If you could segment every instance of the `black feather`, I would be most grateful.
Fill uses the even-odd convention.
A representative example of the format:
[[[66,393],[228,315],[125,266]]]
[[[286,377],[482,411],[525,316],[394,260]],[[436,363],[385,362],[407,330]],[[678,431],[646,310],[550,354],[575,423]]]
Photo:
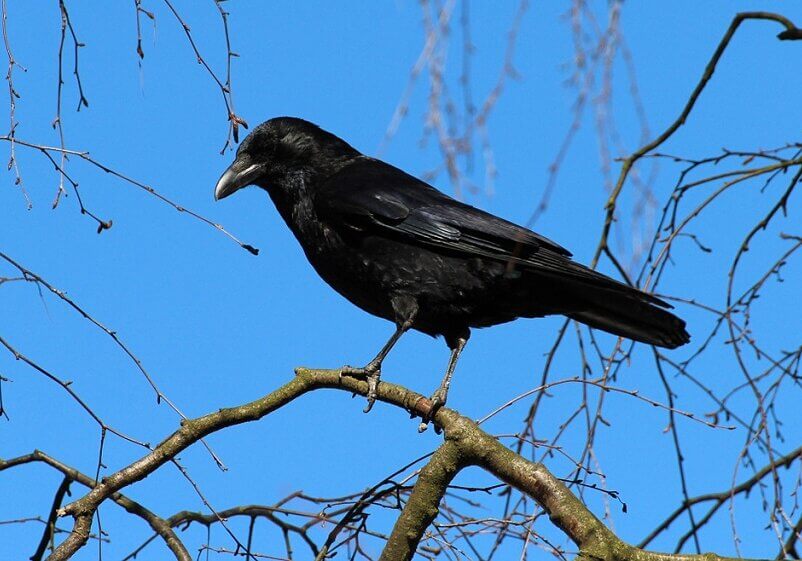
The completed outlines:
[[[424,182],[384,162],[362,155],[341,139],[305,121],[281,117],[262,124],[245,139],[230,170],[247,170],[242,181],[259,185],[267,191],[318,273],[335,289],[364,310],[398,323],[414,315],[413,328],[434,335],[444,335],[449,342],[467,335],[471,327],[485,327],[523,317],[562,314],[593,327],[642,342],[672,348],[690,341],[683,321],[663,308],[671,308],[666,302],[574,262],[565,248],[534,232],[449,197]],[[245,185],[217,185],[222,197]]]

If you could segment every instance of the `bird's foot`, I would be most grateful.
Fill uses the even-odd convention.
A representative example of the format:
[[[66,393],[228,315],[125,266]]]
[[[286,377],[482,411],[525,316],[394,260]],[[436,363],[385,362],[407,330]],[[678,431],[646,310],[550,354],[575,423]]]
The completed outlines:
[[[421,433],[427,430],[429,424],[436,414],[439,409],[445,405],[447,398],[447,389],[444,389],[442,386],[436,390],[429,399],[431,406],[428,413],[423,418],[417,430]],[[435,425],[435,432],[439,434],[441,430]]]
[[[372,361],[364,367],[352,367],[347,365],[342,367],[340,371],[340,377],[347,376],[365,380],[368,384],[367,404],[363,412],[368,413],[372,408],[377,398],[377,388],[381,373],[381,367],[380,363]]]

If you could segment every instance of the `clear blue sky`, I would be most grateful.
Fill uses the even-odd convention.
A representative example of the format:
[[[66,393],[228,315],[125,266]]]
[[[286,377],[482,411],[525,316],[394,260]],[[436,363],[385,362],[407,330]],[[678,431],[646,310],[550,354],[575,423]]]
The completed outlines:
[[[227,129],[220,91],[196,62],[180,27],[161,3],[151,2],[156,25],[142,18],[145,58],[139,65],[132,4],[71,2],[70,15],[81,42],[80,72],[89,105],[78,113],[71,58],[66,58],[63,123],[67,143],[219,223],[262,252],[255,258],[211,228],[73,157],[68,164],[89,209],[115,225],[99,236],[71,195],[51,210],[59,178],[39,152],[18,148],[18,162],[33,208],[29,211],[10,171],[0,192],[0,248],[63,290],[127,342],[169,396],[191,417],[254,399],[286,382],[296,365],[332,367],[368,361],[390,333],[392,326],[353,307],[316,276],[263,192],[252,188],[220,203],[212,201],[213,186],[233,154],[219,155]],[[315,122],[375,155],[423,43],[418,2],[398,0],[391,2],[227,2],[234,51],[233,86],[237,112],[253,126],[271,117],[292,114]],[[216,509],[244,503],[271,503],[297,489],[329,496],[363,489],[441,442],[432,430],[420,436],[404,413],[379,403],[366,417],[362,402],[336,392],[316,392],[257,423],[229,430],[208,439],[230,469],[220,473],[200,446],[181,457]],[[524,17],[514,63],[520,78],[509,82],[488,124],[498,172],[494,192],[467,193],[467,201],[517,222],[527,221],[548,179],[548,168],[571,121],[575,91],[566,85],[573,51],[563,3],[534,2]],[[145,441],[157,442],[176,427],[176,414],[156,402],[144,379],[107,337],[48,294],[41,298],[32,284],[10,283],[0,288],[0,334],[24,353],[66,380],[108,423]],[[688,123],[663,151],[705,157],[722,148],[755,149],[799,140],[802,45],[776,41],[779,25],[753,22],[740,31]],[[653,134],[674,120],[736,10],[777,10],[802,25],[802,6],[786,2],[683,3],[625,3],[622,27],[633,58],[646,114]],[[613,524],[620,536],[635,543],[681,500],[666,413],[630,399],[611,396],[596,450],[609,487],[620,491],[630,513],[612,505]],[[0,419],[0,457],[7,458],[40,449],[92,475],[96,465],[99,429],[60,388],[0,350],[3,395],[10,420]],[[560,319],[518,322],[474,333],[458,369],[448,404],[478,419],[512,397],[534,387]],[[59,13],[54,3],[10,2],[8,22],[12,50],[27,72],[16,69],[18,137],[43,144],[58,144],[54,129]],[[552,204],[536,229],[572,250],[579,261],[589,261],[598,239],[606,194],[592,112],[587,115],[561,170]],[[727,265],[748,227],[737,220],[766,199],[734,196],[706,219],[703,242],[717,250],[710,255],[688,250],[660,285],[662,292],[722,305]],[[741,430],[726,434],[681,420],[691,494],[723,490],[730,482],[745,435]],[[498,76],[515,3],[473,2],[474,96],[482,100]],[[449,353],[443,343],[415,333],[406,336],[384,364],[384,377],[426,394],[435,389]],[[61,477],[40,465],[0,473],[0,520],[46,514]],[[777,352],[800,331],[799,263],[791,263],[753,325]],[[381,157],[419,176],[440,162],[435,143],[420,144],[427,90],[422,76],[411,98],[411,112]],[[125,492],[163,516],[203,505],[177,471],[168,466]],[[210,66],[223,70],[225,49],[216,8],[184,1],[179,7]],[[104,528],[112,532],[103,559],[119,559],[151,534],[111,503],[102,508]],[[637,148],[641,131],[627,96],[624,64],[618,61],[614,85],[616,125],[627,150]],[[644,347],[617,382],[663,402],[665,394]],[[27,558],[36,546],[40,525],[0,525],[0,560]],[[776,555],[776,544],[745,507],[739,519],[745,555]],[[729,388],[739,375],[720,339],[699,375],[718,388]],[[576,405],[576,390],[556,390],[542,418],[546,435]],[[703,549],[734,553],[727,513],[703,533]],[[108,474],[143,454],[142,450],[111,437],[103,454]],[[702,414],[715,406],[687,381],[676,379],[680,408]],[[498,416],[488,427],[495,433],[516,433],[527,407],[524,403]],[[664,164],[654,183],[660,206],[676,180],[676,168]],[[712,317],[680,306],[692,333],[706,334]],[[800,443],[800,413],[786,412],[786,451]],[[569,353],[558,362],[558,378],[579,375],[577,360]],[[261,551],[281,552],[275,535],[264,529]],[[799,223],[787,218],[774,230],[800,234]],[[142,559],[164,558],[162,544],[152,544]],[[468,471],[458,482],[490,482],[489,478]],[[215,544],[232,547],[220,527],[212,530]],[[671,353],[678,360],[689,356],[701,342]],[[590,493],[588,503],[603,515],[602,497]],[[454,39],[449,63],[459,64],[459,43]],[[761,271],[767,262],[748,261],[746,271]],[[79,560],[98,557],[93,546],[79,553]],[[434,182],[445,191],[452,189],[443,173]],[[188,544],[200,544],[204,532],[196,528]],[[483,169],[479,159],[472,175],[481,184]],[[458,70],[452,66],[448,77],[455,89]],[[245,525],[231,524],[243,537]]]

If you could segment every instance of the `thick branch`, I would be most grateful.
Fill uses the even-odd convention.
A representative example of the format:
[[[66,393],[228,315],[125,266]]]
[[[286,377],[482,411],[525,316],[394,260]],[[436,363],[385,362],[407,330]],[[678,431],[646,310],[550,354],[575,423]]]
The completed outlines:
[[[389,539],[380,557],[380,561],[388,561],[412,558],[425,531],[432,523],[438,514],[439,505],[453,479],[466,464],[460,445],[449,439],[447,434],[446,441],[435,453],[419,475],[405,508],[395,524]]]
[[[473,421],[448,408],[442,408],[435,414],[434,423],[445,431],[446,443],[436,454],[438,461],[428,466],[420,488],[411,496],[398,527],[399,531],[391,542],[398,549],[384,552],[381,559],[394,561],[411,558],[419,540],[436,514],[435,508],[456,472],[464,465],[477,465],[535,499],[559,528],[579,546],[582,558],[648,561],[715,561],[727,559],[714,555],[676,555],[648,552],[626,544],[616,536],[557,478],[542,463],[533,463],[516,454],[485,432]],[[294,379],[277,390],[255,401],[183,422],[181,427],[145,456],[102,480],[88,494],[60,510],[60,516],[72,515],[76,523],[69,537],[49,556],[51,561],[68,559],[88,541],[92,518],[101,503],[109,498],[114,498],[120,489],[146,477],[203,437],[227,427],[257,420],[310,391],[321,388],[333,388],[366,396],[369,388],[366,382],[342,375],[340,370],[320,370],[298,369]],[[424,417],[430,413],[431,402],[424,396],[398,385],[382,381],[377,390],[378,400],[406,410],[416,416]]]
[[[503,481],[535,499],[548,514],[552,522],[562,530],[580,549],[580,559],[650,561],[723,561],[730,559],[713,554],[697,555],[676,555],[644,551],[622,541],[610,530],[556,477],[543,464],[530,462],[503,445],[496,439],[482,430],[476,423],[452,410],[442,409],[434,420],[445,430],[447,443],[453,443],[455,450],[443,458],[442,463],[447,462],[449,458],[484,468]],[[385,548],[381,558],[385,561],[405,561],[412,558],[417,542],[394,551],[392,556]],[[429,501],[435,494],[429,488],[431,478],[426,484],[428,493],[424,496],[424,504],[412,507],[413,496],[404,511],[431,507]],[[425,527],[410,527],[408,523],[403,526],[406,533],[403,537],[422,536]],[[418,522],[423,525],[425,518],[418,517]],[[408,522],[416,519],[410,515]]]
[[[85,496],[60,510],[59,516],[73,515],[75,523],[72,533],[49,557],[49,561],[62,561],[68,559],[87,542],[93,514],[101,503],[123,488],[146,477],[203,437],[227,427],[258,420],[311,390],[324,387],[340,388],[352,393],[367,394],[367,383],[348,377],[341,376],[339,370],[316,370],[298,369],[295,378],[277,390],[255,401],[233,408],[223,409],[203,417],[182,422],[182,426],[145,456],[126,467],[105,478]],[[402,387],[387,383],[380,384],[379,399],[397,405],[422,416],[429,412],[431,404],[426,398]]]

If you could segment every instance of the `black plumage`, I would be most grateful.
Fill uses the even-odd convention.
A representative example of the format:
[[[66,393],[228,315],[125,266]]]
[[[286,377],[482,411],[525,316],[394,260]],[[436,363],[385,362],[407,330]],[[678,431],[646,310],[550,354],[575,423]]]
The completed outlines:
[[[367,312],[394,322],[398,328],[381,352],[365,368],[348,368],[351,374],[368,376],[374,389],[383,358],[405,330],[412,328],[434,336],[442,335],[453,352],[445,380],[433,397],[436,407],[445,401],[449,379],[472,327],[486,327],[524,317],[539,317],[559,313],[603,331],[671,349],[690,341],[683,321],[663,308],[671,308],[667,303],[572,261],[569,251],[536,233],[451,198],[422,181],[389,164],[364,155],[339,138],[302,119],[283,117],[264,122],[242,141],[235,160],[216,185],[215,198],[220,199],[251,183],[266,190],[318,274],[343,296]]]

